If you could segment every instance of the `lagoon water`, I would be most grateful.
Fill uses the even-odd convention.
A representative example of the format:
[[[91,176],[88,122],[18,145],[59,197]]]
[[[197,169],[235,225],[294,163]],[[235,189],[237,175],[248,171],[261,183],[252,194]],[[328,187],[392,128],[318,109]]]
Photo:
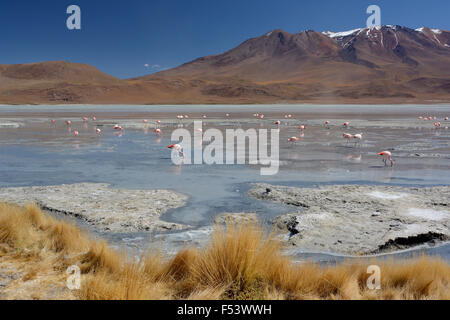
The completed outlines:
[[[70,184],[81,182],[95,182],[108,183],[115,187],[134,189],[172,189],[190,196],[186,206],[169,212],[163,216],[164,220],[188,224],[195,228],[189,231],[170,235],[126,234],[99,234],[117,245],[145,247],[150,238],[164,240],[174,248],[185,241],[200,242],[209,235],[214,217],[219,213],[256,212],[263,221],[293,210],[287,206],[252,199],[245,194],[253,182],[298,186],[315,186],[321,184],[372,184],[406,186],[423,186],[450,185],[450,131],[443,119],[450,115],[450,106],[307,106],[256,106],[0,106],[0,187]],[[220,130],[242,128],[275,129],[274,120],[280,120],[280,168],[277,175],[261,177],[258,165],[172,165],[170,150],[165,146],[177,142],[170,139],[172,130],[181,127],[193,130],[192,120],[201,120],[203,114],[208,115],[204,122],[204,129],[215,128]],[[390,149],[397,163],[393,168],[385,167],[375,153]],[[360,146],[345,143],[342,132],[364,133],[364,138]],[[425,248],[426,252],[450,259],[450,247],[446,245],[438,248]],[[418,121],[418,115],[435,115],[443,125],[436,131],[432,121]],[[302,135],[298,128],[300,123],[307,126],[300,141],[293,146],[286,141],[289,137]],[[161,120],[162,137],[155,135],[152,127],[156,118]],[[313,259],[326,260],[336,257],[318,253],[303,255]],[[81,132],[77,137],[67,130],[64,120],[72,120],[72,129]],[[95,115],[97,120],[84,124],[80,117]],[[190,118],[181,122],[175,119],[177,114],[188,114]],[[112,128],[117,123],[126,128],[121,135]],[[257,112],[265,114],[263,121],[252,116]],[[323,127],[324,120],[332,121],[330,129]],[[350,121],[350,128],[342,128],[343,121]],[[95,127],[102,128],[101,136],[95,133]],[[50,124],[50,119],[57,119],[56,125]],[[149,125],[142,124],[142,119],[148,119]],[[285,119],[285,114],[291,114],[293,118]]]

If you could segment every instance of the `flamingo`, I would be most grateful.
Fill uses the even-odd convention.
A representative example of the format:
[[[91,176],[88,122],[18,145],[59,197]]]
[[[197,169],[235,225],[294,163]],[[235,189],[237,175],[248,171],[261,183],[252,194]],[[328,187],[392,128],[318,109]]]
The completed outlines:
[[[355,145],[356,147],[356,144],[361,143],[361,141],[363,137],[363,133],[361,133],[353,135],[353,138],[356,139]]]
[[[278,120],[273,123],[276,125],[280,125],[281,123],[282,122]]]
[[[147,121],[149,120],[145,119],[141,121],[145,124],[149,122]]]
[[[345,127],[348,127],[350,124],[350,122],[346,122],[342,125]]]
[[[117,124],[116,125],[115,124],[113,128],[116,130],[123,130],[123,127],[122,127]]]
[[[74,133],[73,131],[74,136],[78,136],[79,134],[79,132],[75,130]]]
[[[324,124],[327,129],[329,129],[329,126],[331,122],[329,121],[325,121],[325,123]]]
[[[91,118],[91,120],[96,121],[97,120],[95,116],[93,115]]]
[[[184,159],[185,156],[183,150],[181,146],[182,145],[177,144],[173,144],[166,147],[169,148],[169,149],[177,151]]]
[[[290,114],[288,114],[288,118],[292,118],[292,115]]]
[[[53,118],[51,121],[52,124],[55,124],[56,122],[55,118],[54,120]]]
[[[421,116],[419,116],[418,119],[421,120],[424,118]]]
[[[202,118],[205,119],[208,117],[206,115],[202,115]]]
[[[304,129],[305,131],[306,126],[305,125],[301,125],[300,124],[299,129],[303,131]]]
[[[449,119],[450,118],[446,117],[445,116],[444,121],[448,121]]]
[[[295,137],[291,137],[288,139],[288,143],[289,142],[293,144],[301,140],[301,138]]]
[[[355,137],[351,134],[345,133],[343,133],[343,138],[347,139],[347,145],[349,141]]]
[[[264,117],[264,115],[262,114],[258,117],[261,119],[265,118]]]
[[[88,118],[86,117],[82,117],[82,120],[85,124],[88,120]]]
[[[436,129],[440,128],[441,127],[441,123],[439,122],[435,122],[434,125]]]
[[[96,133],[99,134],[101,133],[101,129],[97,128],[96,129]]]
[[[152,131],[158,135],[161,135],[162,133],[161,129],[157,128]]]
[[[66,120],[65,122],[67,126],[70,126],[71,125],[71,121],[70,120]]]
[[[394,161],[392,158],[392,156],[391,152],[387,151],[383,151],[377,154],[380,156],[382,156],[385,166],[387,166],[387,161],[390,161],[391,165],[391,167],[393,166],[395,162]]]
[[[156,124],[160,124],[162,122],[160,120],[156,120]]]

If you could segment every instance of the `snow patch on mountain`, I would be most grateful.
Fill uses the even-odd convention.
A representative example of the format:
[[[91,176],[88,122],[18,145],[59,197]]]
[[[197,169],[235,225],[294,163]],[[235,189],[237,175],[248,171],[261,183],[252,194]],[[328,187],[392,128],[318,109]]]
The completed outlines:
[[[441,34],[442,32],[442,30],[440,29],[430,29],[430,31],[431,31],[435,34]],[[415,31],[420,32],[424,32],[426,28],[424,27],[419,28],[415,29]]]
[[[330,32],[332,31],[321,32],[325,35],[326,35],[331,38],[336,38],[343,37],[355,34],[355,33],[360,32],[365,29],[359,28],[358,29],[348,30],[350,31],[338,32]]]

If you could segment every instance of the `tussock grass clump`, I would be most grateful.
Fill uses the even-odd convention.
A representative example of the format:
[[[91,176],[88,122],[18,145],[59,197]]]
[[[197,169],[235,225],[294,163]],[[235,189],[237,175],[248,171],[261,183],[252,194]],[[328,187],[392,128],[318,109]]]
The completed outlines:
[[[450,299],[450,267],[447,262],[424,256],[403,261],[367,259],[343,263],[332,266],[322,266],[310,262],[296,264],[288,257],[283,255],[278,241],[262,227],[248,224],[240,225],[229,224],[225,227],[217,226],[209,245],[202,249],[186,248],[170,259],[163,259],[161,252],[150,252],[137,259],[132,259],[125,253],[115,251],[104,242],[92,240],[77,227],[50,217],[33,205],[22,207],[0,203],[0,268],[2,263],[33,262],[28,268],[24,268],[22,281],[38,281],[44,272],[55,272],[63,287],[66,267],[73,264],[79,265],[82,273],[82,289],[73,293],[77,299]],[[376,264],[381,268],[381,290],[369,290],[366,285],[367,277],[367,265]]]

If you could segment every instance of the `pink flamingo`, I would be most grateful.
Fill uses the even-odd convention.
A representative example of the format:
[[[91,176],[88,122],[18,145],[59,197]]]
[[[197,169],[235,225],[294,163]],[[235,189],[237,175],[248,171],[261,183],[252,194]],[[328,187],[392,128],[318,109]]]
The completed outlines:
[[[377,154],[380,156],[382,156],[385,166],[387,166],[387,161],[390,161],[391,165],[391,167],[393,166],[395,162],[394,161],[392,158],[392,156],[391,152],[387,151],[383,151]]]
[[[70,120],[66,120],[65,122],[67,126],[70,126],[71,125],[71,121]]]
[[[86,117],[82,117],[82,120],[85,124],[88,120],[88,118]]]
[[[343,138],[346,139],[347,139],[347,145],[349,141],[355,137],[351,134],[345,133],[343,133]]]
[[[167,146],[167,148],[177,151],[184,159],[185,156],[183,150],[181,146],[182,145],[177,144],[174,144]]]
[[[289,142],[293,144],[301,140],[301,138],[295,137],[291,137],[288,139],[288,143]]]
[[[161,135],[162,133],[161,129],[157,128],[152,131],[158,135]]]
[[[331,122],[329,121],[325,121],[325,123],[324,124],[327,129],[329,129],[329,126]]]
[[[356,144],[361,143],[361,141],[363,137],[363,133],[358,133],[360,134],[356,134],[352,137],[355,139],[356,139],[355,145],[356,147]]]
[[[75,130],[74,133],[73,131],[74,136],[78,136],[79,134],[79,132]]]
[[[278,120],[273,123],[276,125],[280,125],[281,123],[282,122]]]
[[[145,119],[141,121],[145,124],[149,122],[147,121],[149,120]]]
[[[55,124],[56,122],[55,118],[54,120],[53,118],[51,121],[52,124]]]
[[[346,122],[342,125],[345,127],[348,127],[350,124],[350,122]]]
[[[93,115],[91,118],[91,120],[96,121],[97,120],[95,116]]]
[[[448,121],[449,119],[450,118],[446,117],[445,116],[444,121]]]
[[[305,125],[301,125],[300,124],[299,129],[303,131],[304,129],[305,131],[306,126]]]
[[[99,134],[101,133],[101,129],[97,128],[96,129],[96,133]]]

